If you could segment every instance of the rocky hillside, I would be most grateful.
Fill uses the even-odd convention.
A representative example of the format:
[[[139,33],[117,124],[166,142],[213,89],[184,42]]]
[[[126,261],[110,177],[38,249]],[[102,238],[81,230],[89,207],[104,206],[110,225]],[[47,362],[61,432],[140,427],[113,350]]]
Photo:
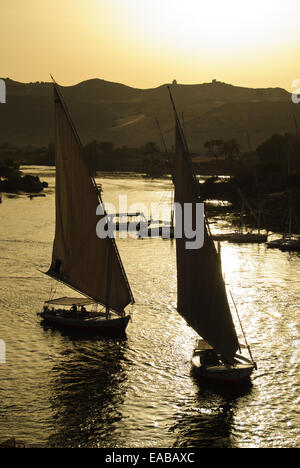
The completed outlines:
[[[219,82],[189,85],[174,84],[171,86],[178,112],[183,121],[190,147],[195,152],[203,151],[203,143],[210,139],[236,139],[244,151],[255,147],[275,133],[295,132],[295,119],[300,123],[300,107],[292,103],[290,93],[280,88],[254,89],[234,86]],[[61,89],[83,144],[93,140],[113,142],[117,146],[127,145],[133,147],[138,147],[152,140],[161,145],[161,136],[155,119],[159,122],[167,146],[171,149],[173,142],[173,116],[166,85],[151,89],[135,89],[122,84],[109,82],[99,79],[94,79]],[[7,142],[19,146],[24,145],[43,146],[54,140],[52,83],[19,83],[6,78],[7,93],[6,104],[0,104],[0,143]]]

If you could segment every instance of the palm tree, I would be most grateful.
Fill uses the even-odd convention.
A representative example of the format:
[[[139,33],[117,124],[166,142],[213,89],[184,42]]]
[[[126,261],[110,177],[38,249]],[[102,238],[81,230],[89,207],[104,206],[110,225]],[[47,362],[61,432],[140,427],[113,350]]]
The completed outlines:
[[[223,143],[222,151],[224,155],[226,160],[231,163],[236,156],[239,155],[240,151],[240,146],[234,138]]]
[[[220,151],[223,144],[223,141],[219,139],[212,139],[214,140],[209,140],[204,143],[204,147],[208,150],[209,155],[216,157],[216,160],[220,154]]]

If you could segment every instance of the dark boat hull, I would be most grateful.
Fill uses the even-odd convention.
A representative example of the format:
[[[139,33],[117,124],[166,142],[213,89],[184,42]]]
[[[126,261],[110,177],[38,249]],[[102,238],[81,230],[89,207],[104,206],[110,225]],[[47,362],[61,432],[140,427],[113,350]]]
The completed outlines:
[[[283,241],[281,239],[279,240],[271,241],[267,243],[267,248],[272,249],[280,249]]]
[[[281,250],[282,251],[300,251],[300,241],[299,237],[293,237],[289,235],[288,235],[284,237],[283,238],[268,242],[267,245],[268,248],[277,248]]]
[[[216,240],[223,241],[227,241],[231,243],[239,243],[237,244],[246,243],[266,243],[267,241],[267,235],[255,234],[250,234],[252,233],[247,234],[231,233],[227,234],[219,234],[213,235],[213,239]]]
[[[246,382],[250,380],[251,375],[254,369],[254,365],[249,363],[241,364],[243,363],[236,364],[233,366],[218,365],[205,367],[201,365],[199,356],[197,355],[192,358],[192,368],[196,376],[201,379],[207,382],[213,383],[217,383],[235,385],[241,384]]]
[[[130,319],[130,314],[123,317],[119,317],[106,319],[105,318],[97,319],[84,319],[72,317],[68,317],[53,313],[50,311],[48,312],[43,312],[39,315],[42,317],[44,323],[54,327],[67,329],[75,331],[85,332],[89,332],[100,334],[121,334],[125,333],[126,328]]]
[[[300,242],[288,242],[280,245],[280,247],[279,247],[281,251],[291,251],[299,252],[300,250]]]

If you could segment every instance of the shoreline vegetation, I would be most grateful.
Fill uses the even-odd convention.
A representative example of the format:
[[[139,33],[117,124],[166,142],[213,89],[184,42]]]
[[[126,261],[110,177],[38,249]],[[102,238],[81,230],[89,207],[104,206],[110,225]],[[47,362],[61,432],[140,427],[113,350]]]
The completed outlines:
[[[208,215],[234,214],[233,223],[239,224],[241,220],[241,211],[243,211],[243,222],[248,229],[257,228],[258,218],[260,219],[260,229],[276,232],[285,232],[289,211],[292,207],[296,219],[300,219],[300,133],[295,134],[275,134],[253,151],[242,153],[238,143],[233,139],[224,142],[216,139],[205,142],[202,154],[191,154],[194,167],[197,174],[206,177],[201,186],[202,199],[207,203]],[[175,155],[174,150],[169,152],[160,150],[156,143],[149,142],[139,148],[132,148],[125,146],[116,149],[111,142],[98,142],[94,140],[82,147],[92,173],[123,173],[140,174],[151,179],[166,177],[171,174]],[[38,193],[48,186],[36,176],[27,175],[23,176],[20,170],[20,165],[55,166],[54,144],[50,143],[47,147],[39,148],[28,146],[19,148],[3,142],[0,146],[0,192],[22,192]],[[298,224],[294,222],[293,233],[300,233]],[[211,202],[216,200],[226,203],[215,204]]]
[[[37,194],[41,192],[44,188],[48,187],[47,182],[40,181],[39,177],[29,174],[23,175],[18,162],[15,162],[8,158],[2,160],[0,159],[0,192],[10,193],[14,193],[25,192],[31,194]]]

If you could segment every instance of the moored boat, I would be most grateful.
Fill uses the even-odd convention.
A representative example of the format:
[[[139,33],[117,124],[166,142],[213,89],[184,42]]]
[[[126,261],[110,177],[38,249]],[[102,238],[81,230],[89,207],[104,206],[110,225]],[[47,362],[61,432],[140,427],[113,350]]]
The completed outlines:
[[[300,251],[300,237],[296,236],[288,236],[281,242],[279,248],[283,251]]]
[[[300,251],[300,235],[293,235],[294,226],[299,234],[300,228],[294,207],[292,201],[292,194],[288,191],[289,199],[289,209],[287,221],[288,228],[286,232],[283,233],[281,238],[270,241],[266,244],[268,248],[277,248],[283,251]]]
[[[254,232],[243,233],[237,232],[235,233],[231,233],[215,234],[212,236],[214,240],[221,241],[227,241],[231,243],[236,243],[240,244],[245,243],[266,243],[269,235],[265,234],[253,233]]]

